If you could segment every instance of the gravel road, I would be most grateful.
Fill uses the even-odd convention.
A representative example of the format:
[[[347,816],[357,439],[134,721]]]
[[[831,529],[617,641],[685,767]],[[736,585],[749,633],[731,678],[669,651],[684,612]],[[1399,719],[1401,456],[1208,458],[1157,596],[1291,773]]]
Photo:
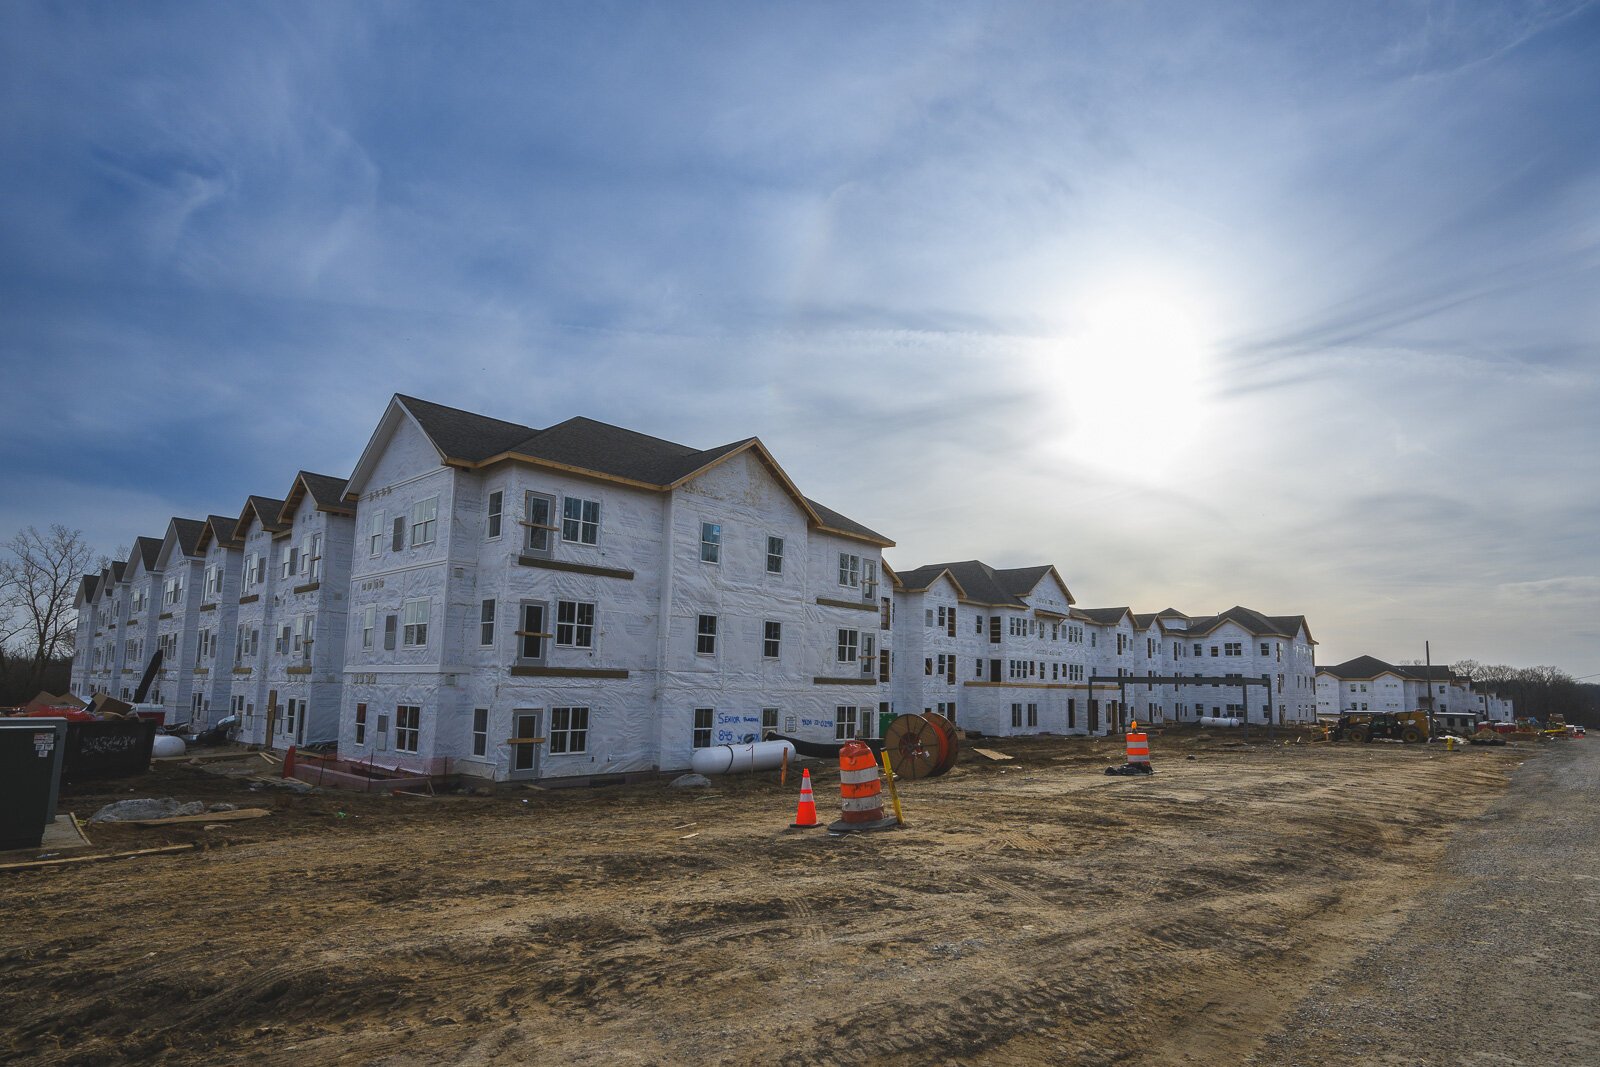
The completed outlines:
[[[1517,768],[1506,796],[1454,835],[1441,862],[1436,893],[1417,903],[1396,935],[1314,989],[1249,1061],[1257,1065],[1518,1065],[1600,1065],[1600,835],[1600,745],[1586,740],[1555,743]]]

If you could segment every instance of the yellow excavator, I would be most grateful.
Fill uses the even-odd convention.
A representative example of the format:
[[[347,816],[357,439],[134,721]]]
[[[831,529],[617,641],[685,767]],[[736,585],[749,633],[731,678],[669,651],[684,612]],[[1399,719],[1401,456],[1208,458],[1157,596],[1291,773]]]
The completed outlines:
[[[1430,737],[1430,727],[1427,713],[1420,710],[1403,712],[1344,711],[1340,713],[1337,724],[1330,728],[1330,739],[1336,741],[1368,742],[1376,738],[1396,739],[1408,744],[1424,742]]]

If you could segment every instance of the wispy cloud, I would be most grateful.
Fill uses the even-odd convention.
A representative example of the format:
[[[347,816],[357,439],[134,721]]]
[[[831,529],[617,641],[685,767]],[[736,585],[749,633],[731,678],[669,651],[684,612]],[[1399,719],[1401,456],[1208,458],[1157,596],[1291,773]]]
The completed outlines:
[[[21,2],[0,7],[0,363],[12,407],[50,415],[0,423],[0,520],[83,522],[108,548],[164,522],[161,512],[236,512],[246,492],[281,493],[295,468],[348,468],[393,390],[538,424],[582,413],[702,446],[760,434],[807,491],[901,541],[895,563],[978,556],[1002,565],[1054,560],[1082,600],[1210,611],[1238,602],[1309,615],[1329,661],[1368,651],[1397,658],[1429,635],[1478,659],[1555,661],[1594,674],[1592,574],[1600,573],[1600,444],[1591,414],[1600,398],[1600,84],[1600,8],[1591,2],[987,6],[981,8],[500,6],[150,5],[73,10]],[[1121,347],[1102,323],[1106,301],[1156,313],[1175,300],[1194,313],[1189,364],[1154,342]],[[81,501],[113,494],[125,532]]]

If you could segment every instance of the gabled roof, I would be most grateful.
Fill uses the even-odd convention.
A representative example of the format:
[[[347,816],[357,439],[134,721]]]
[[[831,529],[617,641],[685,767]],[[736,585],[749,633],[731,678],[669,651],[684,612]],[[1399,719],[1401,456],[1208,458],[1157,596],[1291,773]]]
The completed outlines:
[[[998,569],[994,572],[998,583],[1008,592],[1020,598],[1031,594],[1046,577],[1052,578],[1061,590],[1068,605],[1074,604],[1075,600],[1055,567],[1049,564],[1007,569]]]
[[[79,590],[73,606],[79,606],[93,599],[99,584],[99,575],[86,574],[81,576]]]
[[[160,555],[160,551],[163,543],[162,539],[142,536],[135,540],[124,575],[126,580],[133,581],[141,573],[146,574],[154,572]]]
[[[1406,677],[1416,680],[1447,681],[1469,681],[1465,677],[1456,675],[1448,666],[1443,664],[1430,666],[1418,665],[1397,665],[1395,669]]]
[[[302,500],[309,500],[315,510],[343,515],[355,515],[354,505],[343,500],[348,479],[299,470],[277,516],[280,529],[289,526]]]
[[[240,542],[236,535],[237,520],[223,516],[209,515],[206,520],[196,543],[197,553],[204,553],[213,539],[225,548],[240,548]]]
[[[946,565],[931,565],[896,575],[897,587],[908,592],[919,592],[927,590],[942,578],[948,579],[956,589],[959,599],[967,599],[967,593]]]
[[[146,571],[152,570],[159,555],[163,539],[145,536],[140,536],[135,539],[134,546],[129,558],[130,563],[138,560]]]
[[[1125,606],[1105,608],[1071,608],[1071,617],[1099,625],[1110,626],[1116,626],[1125,618],[1135,621],[1131,608]]]
[[[497,419],[407,396],[396,394],[393,400],[402,404],[444,459],[455,459],[474,464],[509,450],[539,432],[530,427]]]
[[[250,522],[256,521],[267,531],[273,533],[283,530],[285,526],[277,520],[285,501],[251,494],[248,498],[236,522],[236,536],[242,539],[247,532]]]
[[[825,531],[887,547],[894,543],[880,534],[802,496],[759,439],[751,438],[701,450],[579,416],[542,430],[396,394],[341,494],[346,502],[354,503],[387,441],[404,418],[409,418],[432,444],[443,465],[477,469],[503,462],[519,462],[654,491],[668,492],[734,456],[751,450],[769,469],[813,525]]]
[[[1279,616],[1269,616],[1237,605],[1215,616],[1191,618],[1187,633],[1203,637],[1228,622],[1232,622],[1254,636],[1277,636],[1291,639],[1304,628],[1308,643],[1315,644],[1303,615]]]
[[[157,567],[163,567],[175,551],[185,557],[193,558],[198,555],[198,541],[205,524],[204,520],[175,517],[170,521],[157,558]]]
[[[177,546],[187,556],[194,556],[198,554],[198,541],[206,523],[202,520],[180,518],[176,517],[172,519],[170,530],[177,537]]]
[[[819,526],[827,531],[846,535],[873,542],[885,547],[893,547],[894,542],[883,535],[809,498],[803,498],[821,521]]]
[[[1327,674],[1343,680],[1371,680],[1382,674],[1389,673],[1400,677],[1401,671],[1393,665],[1369,655],[1364,655],[1340,664],[1328,666],[1317,666],[1316,674]]]
[[[918,591],[930,587],[941,574],[948,573],[958,590],[963,601],[986,606],[1026,608],[1030,605],[1023,598],[1033,591],[1046,576],[1053,576],[1070,604],[1073,598],[1052,565],[1045,565],[997,570],[977,559],[959,562],[931,564],[898,574],[902,585],[908,591]]]

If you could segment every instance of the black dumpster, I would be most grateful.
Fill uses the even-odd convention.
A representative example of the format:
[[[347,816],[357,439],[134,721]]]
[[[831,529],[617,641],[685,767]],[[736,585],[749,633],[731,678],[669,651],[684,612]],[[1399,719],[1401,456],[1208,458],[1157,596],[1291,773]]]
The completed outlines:
[[[118,777],[146,772],[149,768],[156,727],[155,722],[133,719],[113,719],[100,721],[71,722],[68,728],[62,776],[66,781]]]
[[[45,828],[54,816],[55,795],[64,752],[64,722],[59,719],[16,717],[0,719],[0,850],[35,848],[40,846]]]

